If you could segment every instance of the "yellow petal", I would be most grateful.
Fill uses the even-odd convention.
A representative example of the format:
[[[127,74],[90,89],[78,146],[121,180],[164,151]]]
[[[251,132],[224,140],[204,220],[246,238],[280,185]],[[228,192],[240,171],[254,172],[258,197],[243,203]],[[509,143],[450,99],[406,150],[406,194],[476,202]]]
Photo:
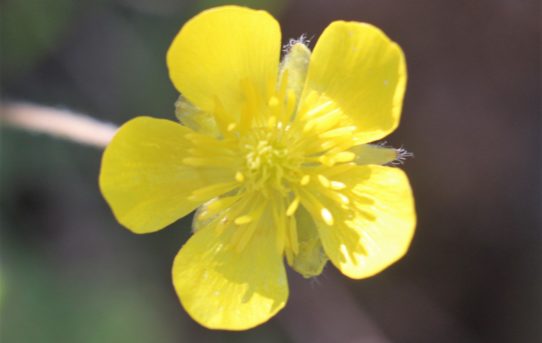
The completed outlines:
[[[167,54],[167,62],[170,76],[176,88],[191,102],[204,111],[216,114],[218,103],[224,108],[226,114],[233,118],[239,118],[247,83],[258,95],[268,94],[270,81],[273,85],[277,77],[281,43],[280,27],[274,18],[266,12],[235,6],[223,6],[204,11],[187,22],[182,28],[174,40]]]
[[[414,233],[416,218],[412,193],[407,177],[400,169],[373,165],[352,167],[339,180],[347,185],[348,189],[352,189],[350,202],[358,206],[359,210],[353,218],[346,218],[340,221],[336,220],[334,225],[330,226],[319,221],[318,227],[325,252],[336,267],[340,269],[343,274],[356,279],[368,277],[380,272],[403,256],[407,251]],[[336,218],[341,218],[339,208],[332,208]]]
[[[306,278],[314,277],[321,274],[328,260],[328,259],[323,249],[322,245],[315,222],[307,211],[302,207],[297,210],[296,214],[298,243],[300,251],[292,256],[292,260],[289,264],[292,268]]]
[[[259,325],[272,317],[285,305],[288,295],[287,279],[281,255],[277,252],[275,244],[276,234],[272,228],[259,228],[240,253],[229,243],[235,230],[242,230],[244,226],[237,226],[231,223],[220,233],[211,225],[196,232],[182,248],[175,259],[172,272],[175,289],[182,304],[191,317],[202,325],[211,329],[244,330]]]
[[[184,137],[192,131],[175,122],[147,117],[138,117],[128,122],[121,127],[103,154],[99,181],[101,191],[117,219],[120,223],[135,233],[146,233],[159,230],[189,213],[201,204],[202,200],[194,201],[189,197],[193,192],[213,184],[227,181],[227,173],[220,174],[212,171],[184,166],[182,161],[192,143]],[[210,194],[207,200],[222,193]],[[229,176],[233,181],[233,176]]]
[[[406,82],[406,67],[403,53],[398,45],[393,42],[381,31],[373,26],[364,23],[337,21],[329,25],[322,34],[316,44],[310,62],[304,93],[306,95],[314,91],[321,93],[333,100],[342,110],[345,114],[351,117],[361,131],[360,141],[365,143],[374,141],[382,138],[394,130],[399,122]]]

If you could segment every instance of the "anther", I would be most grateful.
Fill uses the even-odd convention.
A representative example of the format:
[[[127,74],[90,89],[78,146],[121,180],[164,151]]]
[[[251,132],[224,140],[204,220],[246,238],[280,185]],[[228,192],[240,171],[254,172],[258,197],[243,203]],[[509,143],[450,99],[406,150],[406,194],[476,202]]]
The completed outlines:
[[[300,181],[300,185],[304,186],[308,184],[310,181],[310,175],[307,175],[307,174],[303,176]]]
[[[240,182],[240,183],[244,181],[245,179],[244,175],[239,171],[237,171],[235,175],[235,177],[236,181]]]
[[[331,181],[330,185],[332,190],[341,190],[347,187],[346,186],[344,183],[337,181]]]
[[[332,215],[330,211],[326,208],[322,208],[320,214],[322,218],[327,225],[331,226],[334,224],[334,220]]]
[[[279,99],[275,96],[273,96],[269,99],[268,104],[271,108],[272,107],[278,106],[280,102],[279,103]]]
[[[230,132],[232,132],[237,126],[237,124],[235,123],[230,123],[227,127],[227,131]]]
[[[286,215],[289,217],[293,215],[296,211],[298,207],[300,202],[300,199],[297,195],[293,200],[288,207],[286,211]]]
[[[356,156],[355,153],[348,151],[345,151],[335,154],[334,158],[337,162],[341,162],[345,163],[346,162],[350,162],[354,160]]]
[[[315,121],[314,120],[310,120],[308,121],[307,121],[303,128],[303,133],[306,133],[312,130],[316,125]]]
[[[336,162],[334,158],[334,157],[326,155],[322,155],[321,157],[320,155],[319,161],[324,165],[328,167],[330,167],[334,166]]]
[[[242,215],[244,216],[237,217],[234,221],[235,224],[238,225],[242,225],[247,224],[251,222],[253,218],[251,216],[247,215]]]
[[[306,116],[312,116],[318,113],[328,109],[333,104],[331,101],[327,101],[315,107],[308,111],[307,110]]]
[[[318,177],[318,180],[322,186],[326,188],[330,188],[331,184],[329,180],[323,175],[320,174],[316,177]]]
[[[350,200],[346,195],[339,193],[337,194],[343,204],[348,205],[350,202]]]

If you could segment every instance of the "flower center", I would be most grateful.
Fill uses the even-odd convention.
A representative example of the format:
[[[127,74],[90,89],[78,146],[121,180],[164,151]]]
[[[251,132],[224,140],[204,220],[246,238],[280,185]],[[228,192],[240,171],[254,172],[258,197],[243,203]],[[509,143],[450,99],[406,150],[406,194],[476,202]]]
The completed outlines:
[[[283,147],[277,147],[267,140],[264,139],[257,141],[257,144],[253,145],[247,144],[246,147],[249,152],[247,153],[246,158],[247,167],[251,171],[256,172],[268,170],[270,168],[275,169],[281,167],[277,164],[284,160],[287,150]]]
[[[287,182],[292,179],[293,175],[299,168],[302,158],[289,148],[287,142],[287,133],[280,125],[277,127],[266,127],[261,129],[257,129],[240,142],[243,156],[245,157],[243,170],[238,173],[246,185],[249,189],[262,191],[275,190],[283,193],[288,191]]]

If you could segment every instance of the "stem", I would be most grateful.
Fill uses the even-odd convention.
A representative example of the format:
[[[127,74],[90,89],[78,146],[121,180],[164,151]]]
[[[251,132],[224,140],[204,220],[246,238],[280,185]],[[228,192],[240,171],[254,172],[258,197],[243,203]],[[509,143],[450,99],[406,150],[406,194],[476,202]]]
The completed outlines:
[[[24,103],[11,102],[0,104],[0,123],[27,130],[51,135],[55,137],[70,140],[77,143],[103,148],[109,143],[118,128],[116,125],[99,121],[93,118],[80,113],[49,107]]]

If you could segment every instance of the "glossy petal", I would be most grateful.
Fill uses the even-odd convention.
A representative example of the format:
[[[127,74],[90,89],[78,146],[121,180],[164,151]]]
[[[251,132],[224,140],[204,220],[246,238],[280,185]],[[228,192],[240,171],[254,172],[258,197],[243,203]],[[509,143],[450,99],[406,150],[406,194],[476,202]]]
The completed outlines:
[[[173,268],[173,282],[181,303],[190,316],[205,327],[213,329],[242,330],[250,328],[265,322],[283,308],[287,300],[288,290],[286,275],[281,255],[277,251],[275,241],[276,233],[270,228],[260,227],[243,249],[238,253],[230,243],[234,232],[243,229],[230,224],[219,234],[214,225],[198,230],[181,249],[175,260]]]
[[[277,77],[281,43],[280,27],[276,20],[266,12],[235,6],[224,6],[204,11],[187,22],[174,40],[167,54],[167,62],[170,76],[176,88],[191,102],[204,111],[217,114],[217,103],[221,104],[227,115],[237,119],[240,114],[247,84],[257,94],[263,95],[268,93],[269,84],[274,84]]]
[[[208,170],[184,166],[182,161],[192,143],[184,137],[192,130],[172,121],[142,117],[138,117],[124,124],[119,130],[104,152],[99,181],[101,191],[119,222],[126,227],[136,233],[146,233],[159,230],[189,213],[202,203],[202,200],[195,201],[190,198],[192,192],[213,184],[225,181],[227,173],[218,173]],[[218,194],[211,194],[209,198],[219,195],[225,190],[221,190]]]
[[[372,165],[354,167],[341,175],[334,176],[346,185],[348,189],[352,189],[351,197],[351,203],[355,202],[359,209],[354,217],[343,221],[336,220],[335,224],[331,226],[319,221],[318,227],[325,252],[333,263],[343,274],[356,279],[368,277],[380,272],[403,256],[407,251],[414,233],[416,218],[412,193],[407,177],[400,169]],[[341,208],[331,208],[337,218]]]
[[[399,122],[406,82],[406,67],[403,54],[398,45],[393,42],[381,31],[373,26],[364,23],[337,21],[329,25],[321,35],[314,49],[309,67],[304,94],[308,94],[313,91],[323,94],[333,100],[342,110],[345,114],[350,116],[362,132],[361,141],[367,143],[383,138],[395,129]]]

